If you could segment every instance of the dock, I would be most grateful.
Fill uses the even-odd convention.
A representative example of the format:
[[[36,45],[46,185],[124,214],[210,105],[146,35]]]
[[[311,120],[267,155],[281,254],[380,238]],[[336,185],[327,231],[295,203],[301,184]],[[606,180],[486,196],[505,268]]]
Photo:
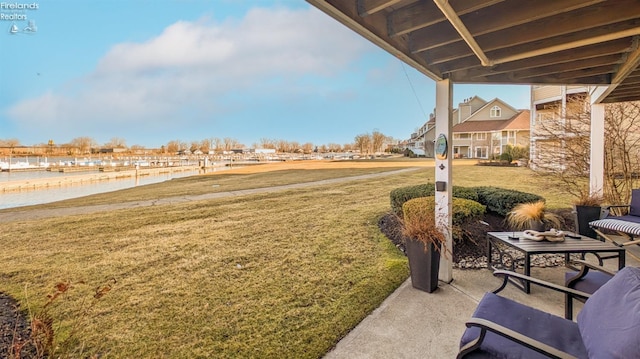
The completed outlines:
[[[77,174],[71,174],[67,176],[61,176],[24,180],[0,182],[0,194],[5,193],[43,189],[93,183],[95,182],[137,177],[189,171],[197,171],[202,168],[198,166],[179,166],[175,167],[164,167],[142,168],[138,169],[132,168],[122,169],[110,171],[99,171],[95,167],[91,173]]]

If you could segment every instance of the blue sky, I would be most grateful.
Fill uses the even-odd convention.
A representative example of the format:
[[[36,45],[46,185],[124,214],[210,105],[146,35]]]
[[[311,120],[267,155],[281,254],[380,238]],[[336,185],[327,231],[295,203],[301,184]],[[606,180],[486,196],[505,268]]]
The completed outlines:
[[[425,122],[435,105],[435,83],[301,0],[40,0],[34,10],[0,9],[5,18],[0,23],[0,139],[17,138],[24,146],[45,143],[50,139],[61,145],[77,137],[90,137],[103,144],[116,137],[125,139],[127,144],[154,148],[176,139],[187,143],[215,137],[230,137],[249,147],[265,138],[320,144],[351,143],[356,135],[378,131],[398,139],[404,139]],[[465,98],[477,95],[487,100],[499,97],[516,108],[529,108],[529,86],[455,85],[454,105]],[[23,31],[31,20],[38,29],[33,34]],[[20,31],[13,35],[9,30],[15,24]]]

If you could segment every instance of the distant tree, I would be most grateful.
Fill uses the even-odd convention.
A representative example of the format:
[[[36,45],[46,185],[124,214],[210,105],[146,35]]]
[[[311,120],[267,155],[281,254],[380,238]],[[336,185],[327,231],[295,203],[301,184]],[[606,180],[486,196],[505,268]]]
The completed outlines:
[[[288,151],[289,145],[288,141],[280,139],[279,140],[275,140],[274,143],[278,152],[284,153]]]
[[[314,150],[314,146],[312,143],[308,142],[307,142],[303,144],[302,144],[301,148],[305,154],[310,154]]]
[[[14,138],[10,138],[8,139],[0,140],[0,146],[5,147],[15,147],[20,146],[20,142],[18,139]]]
[[[382,152],[383,150],[383,146],[387,137],[385,135],[378,131],[374,131],[371,135],[371,144],[373,153]]]
[[[348,152],[353,150],[354,146],[355,145],[351,143],[347,143],[342,146],[343,151]]]
[[[126,140],[122,138],[118,137],[112,137],[109,142],[105,143],[105,147],[110,148],[126,148]]]
[[[318,149],[320,153],[326,153],[328,152],[328,148],[326,144],[325,146],[324,144],[320,146],[319,147]]]
[[[180,142],[177,140],[172,140],[167,143],[166,151],[170,154],[174,154],[178,152],[181,148],[180,147]]]
[[[145,147],[141,145],[134,145],[130,146],[129,150],[131,153],[138,154],[145,153]]]
[[[203,153],[208,154],[210,150],[212,147],[212,143],[211,139],[205,139],[200,142],[199,148]]]
[[[91,152],[91,149],[97,147],[97,143],[93,138],[89,137],[78,137],[71,140],[70,143],[71,146],[76,148],[80,154],[87,154]]]
[[[239,147],[239,143],[237,139],[228,137],[225,137],[223,140],[223,147],[225,151],[229,151],[231,150]]]
[[[328,150],[331,152],[340,152],[342,147],[340,144],[334,143],[329,143],[328,146]]]
[[[301,151],[301,145],[296,141],[292,141],[288,143],[288,151],[286,152],[293,153],[299,152],[300,149]]]
[[[258,145],[260,148],[269,149],[276,149],[276,140],[272,140],[267,138],[261,138]]]
[[[355,136],[354,140],[356,149],[357,149],[361,152],[360,153],[365,155],[369,153],[372,145],[372,139],[371,135],[367,133],[368,134],[362,134]]]
[[[193,153],[197,151],[200,147],[201,143],[197,141],[192,141],[189,147],[190,152]]]
[[[223,148],[222,147],[222,141],[220,138],[216,137],[211,137],[213,138],[210,138],[212,145],[213,148],[216,153],[218,153],[222,152]]]

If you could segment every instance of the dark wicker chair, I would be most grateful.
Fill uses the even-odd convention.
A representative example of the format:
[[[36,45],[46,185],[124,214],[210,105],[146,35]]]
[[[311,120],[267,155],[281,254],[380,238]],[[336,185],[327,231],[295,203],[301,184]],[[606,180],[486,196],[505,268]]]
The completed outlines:
[[[466,324],[467,328],[462,337],[458,358],[636,358],[640,357],[640,274],[640,268],[626,267],[618,272],[592,295],[508,271],[495,271],[496,275],[506,277],[502,286],[495,291],[485,294],[472,317]],[[514,277],[577,297],[588,298],[577,318],[577,322],[556,316],[516,302],[512,300],[495,294],[504,288],[509,277]]]

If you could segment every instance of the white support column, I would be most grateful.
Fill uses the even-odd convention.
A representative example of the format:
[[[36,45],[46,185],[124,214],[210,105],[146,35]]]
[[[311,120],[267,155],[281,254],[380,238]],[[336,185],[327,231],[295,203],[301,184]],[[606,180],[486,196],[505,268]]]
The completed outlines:
[[[448,283],[452,281],[453,264],[452,259],[453,242],[451,233],[452,221],[452,151],[453,146],[452,135],[452,100],[453,86],[450,80],[447,79],[436,82],[436,117],[435,121],[436,139],[442,134],[446,137],[447,143],[447,148],[446,159],[439,159],[436,150],[435,169],[435,178],[436,182],[444,182],[446,186],[445,191],[436,191],[435,195],[436,207],[435,212],[436,224],[441,231],[447,236],[446,245],[443,249],[440,264],[439,275],[439,279]]]
[[[591,119],[590,123],[591,128],[590,147],[590,193],[603,195],[604,177],[604,155],[605,113],[605,104],[591,104]]]

